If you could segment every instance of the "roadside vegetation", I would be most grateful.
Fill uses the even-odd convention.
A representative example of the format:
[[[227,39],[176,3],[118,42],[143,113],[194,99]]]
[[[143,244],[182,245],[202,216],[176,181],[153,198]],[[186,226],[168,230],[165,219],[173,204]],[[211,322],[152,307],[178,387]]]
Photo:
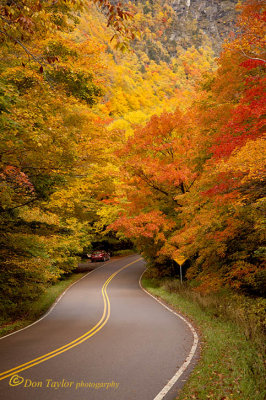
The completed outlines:
[[[185,386],[178,396],[178,400],[207,400],[264,400],[266,395],[264,362],[263,358],[265,353],[265,299],[259,298],[254,299],[232,293],[228,291],[221,291],[215,294],[203,295],[194,291],[186,282],[182,286],[177,279],[164,279],[154,278],[150,272],[146,272],[142,281],[143,287],[155,296],[160,298],[186,317],[191,320],[198,330],[201,341],[201,357]]]
[[[47,312],[52,305],[61,294],[72,284],[84,276],[87,272],[83,273],[74,273],[69,276],[62,279],[54,284],[47,287],[38,299],[30,303],[30,308],[28,304],[26,304],[24,309],[20,309],[20,318],[14,321],[13,319],[7,318],[1,318],[0,323],[0,337],[1,337],[25,327],[38,319]]]

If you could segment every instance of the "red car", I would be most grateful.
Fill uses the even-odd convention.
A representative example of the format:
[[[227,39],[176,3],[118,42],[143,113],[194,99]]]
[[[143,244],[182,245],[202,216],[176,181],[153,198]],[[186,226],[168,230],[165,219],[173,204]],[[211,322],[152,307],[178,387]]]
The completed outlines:
[[[91,255],[91,262],[104,261],[106,261],[110,259],[110,256],[108,252],[107,254],[107,252],[103,250],[98,250],[100,251],[94,251]]]

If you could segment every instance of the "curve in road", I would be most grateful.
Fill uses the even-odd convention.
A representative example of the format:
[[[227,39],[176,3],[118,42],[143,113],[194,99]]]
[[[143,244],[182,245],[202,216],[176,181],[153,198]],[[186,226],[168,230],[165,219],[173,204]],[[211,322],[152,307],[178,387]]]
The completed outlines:
[[[95,326],[81,336],[77,338],[71,342],[55,350],[37,358],[6,371],[0,373],[0,381],[20,372],[21,372],[45,361],[51,358],[55,357],[64,352],[69,350],[74,347],[77,346],[87,340],[101,330],[107,322],[110,316],[110,303],[108,295],[106,290],[108,285],[115,276],[124,269],[137,262],[142,259],[140,258],[128,264],[121,268],[110,276],[105,282],[101,290],[104,303],[104,310],[101,318]]]
[[[30,328],[8,337],[0,342],[1,363],[8,368],[0,374],[1,390],[7,400],[20,398],[59,399],[84,399],[84,394],[88,400],[108,399],[131,400],[171,399],[182,384],[179,378],[189,372],[196,360],[197,336],[190,323],[170,309],[164,310],[141,290],[138,283],[139,277],[145,269],[145,263],[139,257],[132,256],[107,263],[71,287],[56,306],[46,317]],[[22,372],[33,367],[31,376],[20,376]],[[30,357],[33,356],[29,362],[19,362]],[[41,351],[54,347],[52,351]],[[83,329],[91,324],[90,330]],[[12,363],[18,366],[11,368]]]

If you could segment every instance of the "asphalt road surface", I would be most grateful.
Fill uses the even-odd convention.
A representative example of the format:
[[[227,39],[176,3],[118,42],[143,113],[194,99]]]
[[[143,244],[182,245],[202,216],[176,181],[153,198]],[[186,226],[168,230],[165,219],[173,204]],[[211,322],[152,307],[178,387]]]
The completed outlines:
[[[134,255],[117,260],[107,262],[91,272],[71,287],[45,317],[28,328],[0,339],[0,397],[4,400],[61,400],[146,400],[173,399],[187,377],[197,359],[195,335],[186,322],[165,308],[140,288],[139,279],[145,268],[145,262],[138,256]]]

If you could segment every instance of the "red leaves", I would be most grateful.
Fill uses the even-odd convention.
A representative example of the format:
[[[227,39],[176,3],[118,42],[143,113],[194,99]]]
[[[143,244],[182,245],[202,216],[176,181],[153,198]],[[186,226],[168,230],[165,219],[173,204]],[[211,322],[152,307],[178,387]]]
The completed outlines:
[[[240,64],[242,66],[248,69],[249,70],[256,68],[260,66],[265,66],[266,61],[262,60],[252,59],[253,58],[246,60]]]
[[[249,139],[255,140],[264,134],[266,105],[265,96],[266,78],[261,78],[257,77],[256,79],[248,80],[246,82],[247,89],[244,91],[243,96],[238,105],[234,110],[234,114],[223,128],[222,133],[217,138],[216,144],[211,149],[214,157],[217,158],[229,157],[234,150],[243,146]]]
[[[19,188],[27,191],[28,192],[33,193],[34,191],[34,187],[30,181],[27,175],[21,171],[18,167],[14,167],[14,166],[9,165],[4,168],[4,169],[2,173],[0,174],[0,178],[4,181],[6,181],[10,183],[14,188]]]

